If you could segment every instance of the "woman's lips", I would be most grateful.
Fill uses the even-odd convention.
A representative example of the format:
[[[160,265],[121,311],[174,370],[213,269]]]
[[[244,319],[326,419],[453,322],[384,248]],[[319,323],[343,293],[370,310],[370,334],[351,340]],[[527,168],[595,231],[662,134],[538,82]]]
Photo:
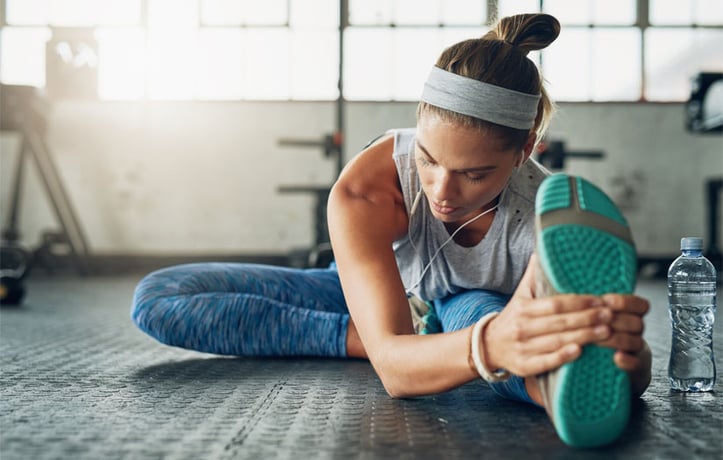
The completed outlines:
[[[456,211],[458,208],[454,207],[446,206],[433,202],[432,204],[432,208],[437,212],[444,215],[448,215]]]

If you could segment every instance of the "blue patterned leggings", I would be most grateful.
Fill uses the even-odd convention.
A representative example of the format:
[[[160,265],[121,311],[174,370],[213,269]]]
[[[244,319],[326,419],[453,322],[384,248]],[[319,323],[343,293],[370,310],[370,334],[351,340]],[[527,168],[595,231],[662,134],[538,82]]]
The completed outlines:
[[[140,329],[164,344],[215,354],[243,356],[304,356],[345,357],[349,315],[337,272],[334,268],[322,269],[302,269],[250,264],[218,263],[200,263],[172,267],[153,272],[142,280],[136,288],[131,313],[132,320]],[[433,302],[444,332],[467,328],[488,312],[502,310],[510,297],[495,292],[478,290],[464,292]],[[490,385],[495,392],[506,398],[532,403],[521,378],[513,377],[507,382]]]

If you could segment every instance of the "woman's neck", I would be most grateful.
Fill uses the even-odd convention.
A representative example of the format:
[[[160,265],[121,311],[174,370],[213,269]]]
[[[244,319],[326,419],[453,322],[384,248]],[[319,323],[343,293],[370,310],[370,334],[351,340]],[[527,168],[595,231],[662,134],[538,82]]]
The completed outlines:
[[[456,231],[458,232],[454,237],[454,242],[463,247],[473,247],[480,243],[483,238],[485,237],[493,223],[497,211],[496,209],[492,211],[460,229],[459,228],[464,223],[445,223],[444,225],[448,233],[451,235]]]

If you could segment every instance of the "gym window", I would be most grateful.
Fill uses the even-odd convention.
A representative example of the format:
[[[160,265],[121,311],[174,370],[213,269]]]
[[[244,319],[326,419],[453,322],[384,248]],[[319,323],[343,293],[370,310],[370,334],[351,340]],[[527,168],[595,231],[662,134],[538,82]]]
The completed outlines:
[[[103,100],[335,100],[338,96],[340,0],[5,0],[0,43],[1,82],[46,87],[46,47],[68,36],[85,38],[94,43],[94,48],[50,47],[56,58],[71,67],[92,66],[97,70],[97,97]],[[530,56],[542,67],[553,97],[559,101],[683,101],[689,97],[691,77],[701,71],[723,71],[723,1],[711,0],[348,0],[348,22],[344,29],[344,98],[359,101],[416,101],[428,71],[443,48],[459,40],[483,35],[494,17],[539,10],[555,15],[563,24],[562,36],[548,49]]]

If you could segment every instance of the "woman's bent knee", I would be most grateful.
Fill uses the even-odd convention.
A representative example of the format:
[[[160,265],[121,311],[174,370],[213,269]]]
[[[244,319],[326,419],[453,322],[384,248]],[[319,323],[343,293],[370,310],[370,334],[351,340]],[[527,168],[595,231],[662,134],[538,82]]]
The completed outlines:
[[[163,324],[162,318],[167,317],[170,309],[169,301],[180,294],[180,286],[182,279],[188,274],[183,265],[156,271],[143,278],[138,284],[135,290],[130,314],[132,322],[141,330],[159,340],[163,341],[161,332]]]

